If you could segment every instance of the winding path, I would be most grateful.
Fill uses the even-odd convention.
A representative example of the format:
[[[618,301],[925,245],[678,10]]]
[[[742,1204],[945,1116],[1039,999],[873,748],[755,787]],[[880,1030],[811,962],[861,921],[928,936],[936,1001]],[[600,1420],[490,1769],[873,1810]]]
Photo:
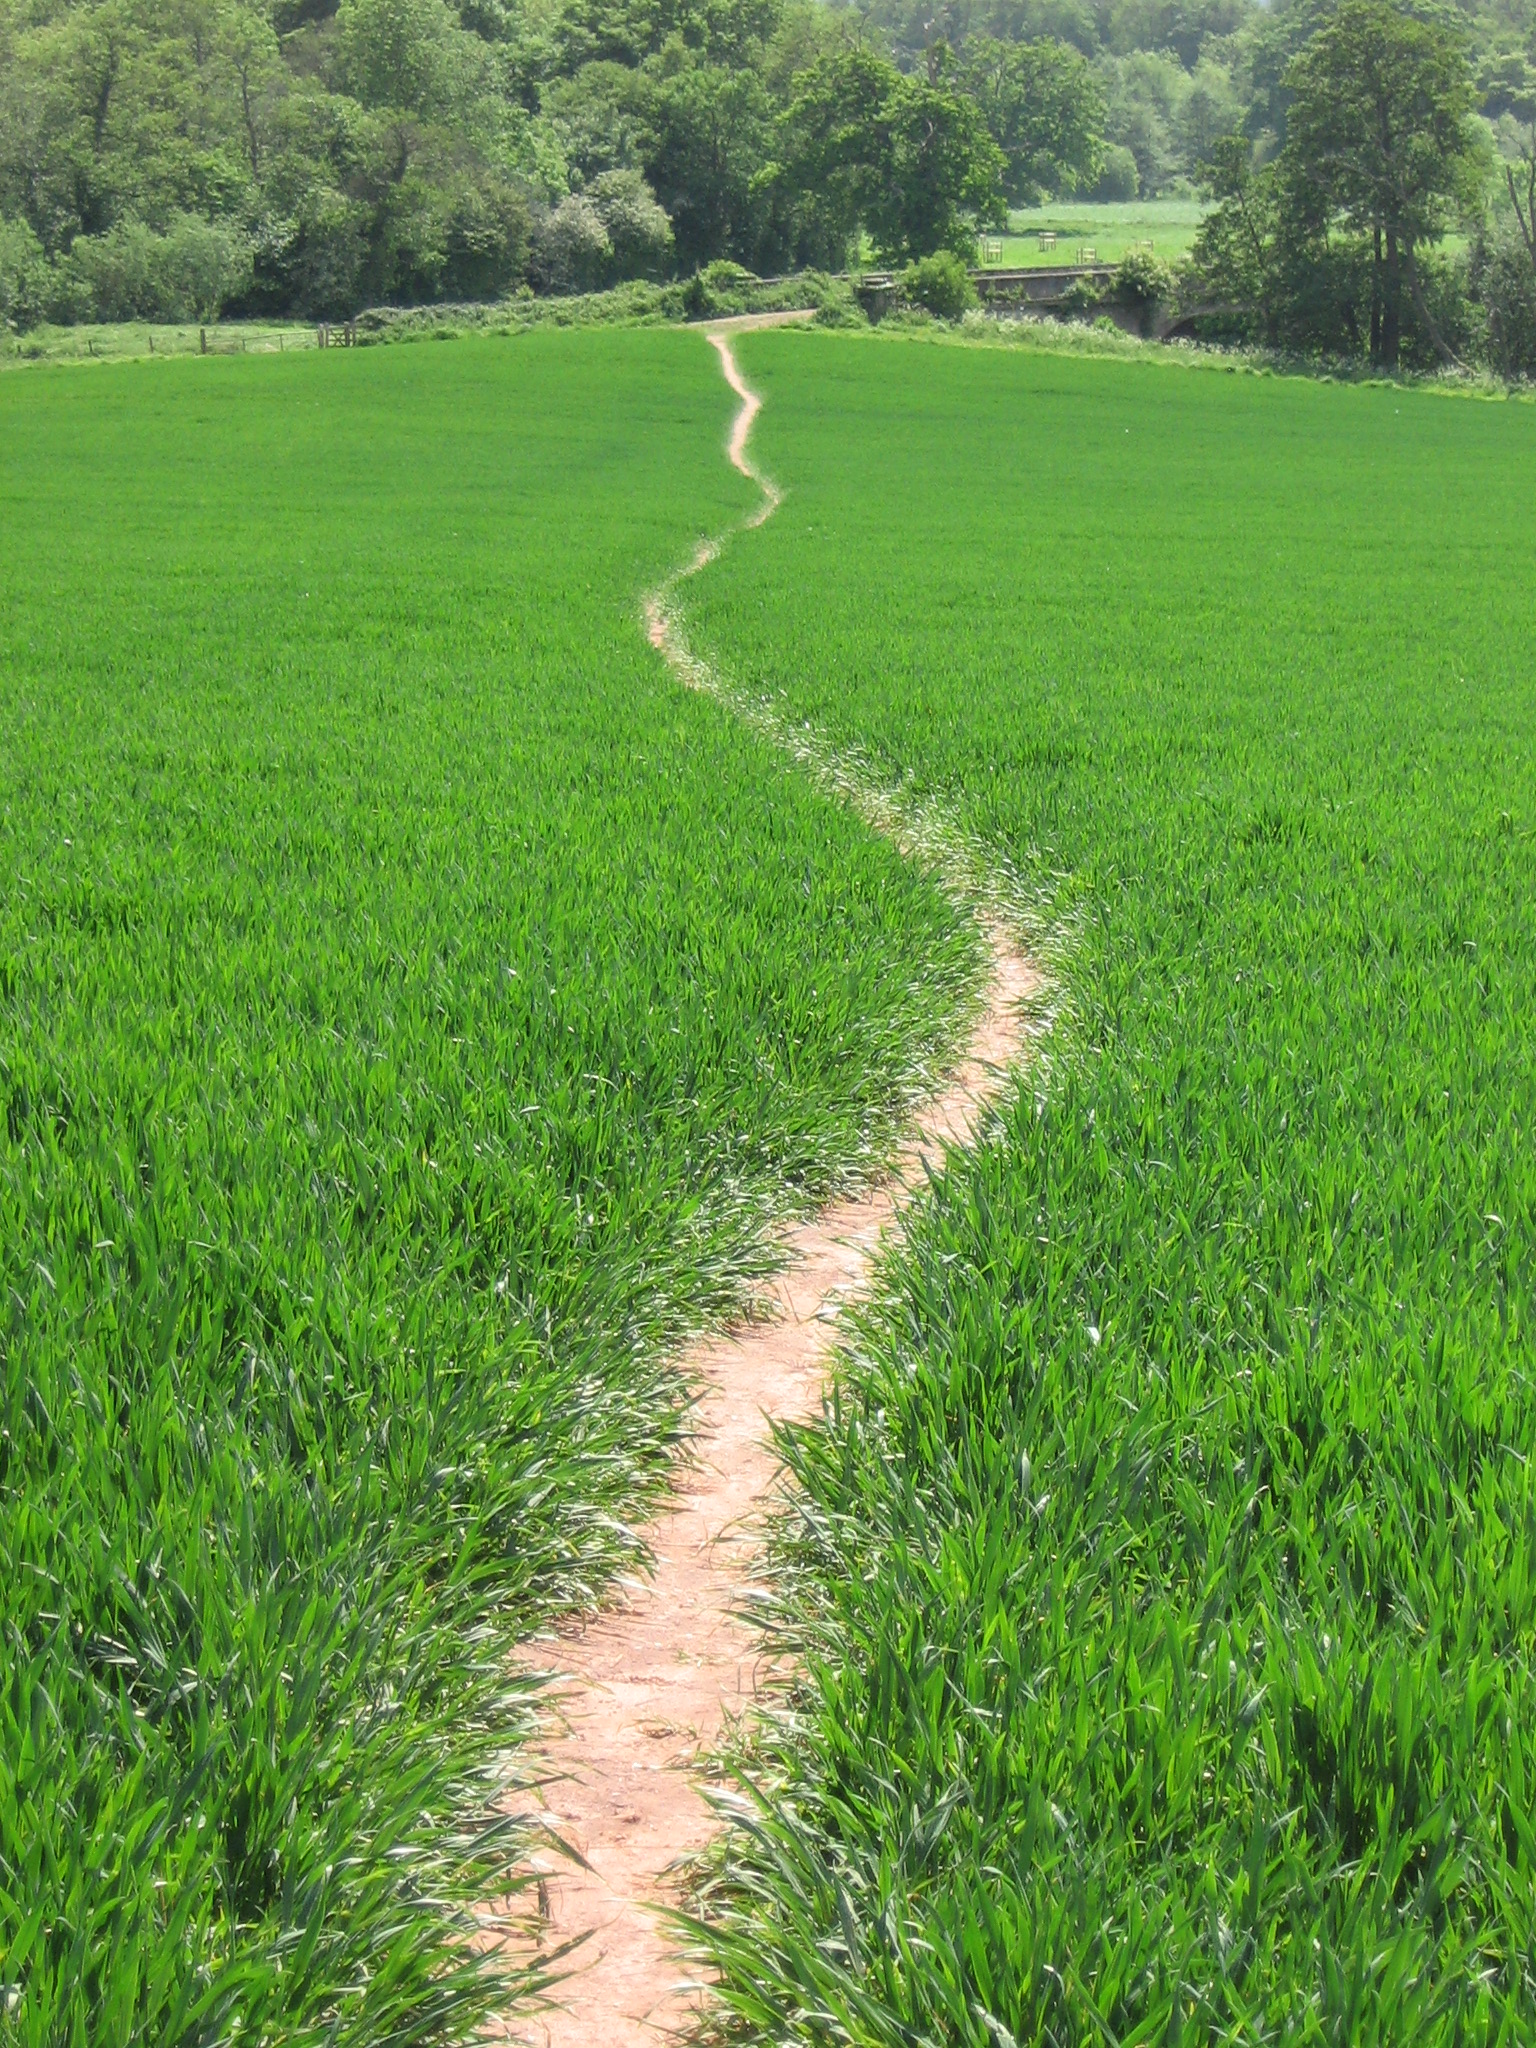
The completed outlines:
[[[768,1297],[776,1313],[698,1346],[682,1364],[703,1391],[695,1413],[695,1454],[665,1512],[644,1532],[655,1563],[650,1579],[558,1645],[563,1730],[543,1749],[547,1825],[585,1859],[586,1869],[551,1854],[542,1859],[546,1946],[582,1939],[554,2011],[508,2023],[505,2037],[567,2048],[650,2048],[684,2026],[707,1991],[688,1983],[654,1907],[669,1900],[669,1868],[707,1842],[715,1826],[695,1765],[717,1742],[728,1716],[749,1706],[765,1676],[751,1631],[736,1618],[747,1593],[754,1543],[752,1525],[776,1474],[764,1421],[815,1413],[840,1304],[867,1284],[879,1237],[923,1178],[924,1159],[972,1138],[1026,1040],[1023,1007],[1040,992],[1040,979],[1000,924],[983,920],[992,964],[983,1008],[958,1071],[944,1090],[921,1106],[889,1182],[832,1208],[786,1235],[787,1263]],[[718,323],[705,331],[741,404],[732,426],[728,457],[765,495],[744,526],[760,525],[778,506],[781,494],[751,463],[747,442],[762,401],[744,381],[730,343],[734,329],[783,319]],[[708,689],[710,672],[689,651],[670,602],[672,587],[714,558],[719,543],[709,543],[645,606],[648,635],[683,683]],[[879,828],[901,834],[875,805]]]

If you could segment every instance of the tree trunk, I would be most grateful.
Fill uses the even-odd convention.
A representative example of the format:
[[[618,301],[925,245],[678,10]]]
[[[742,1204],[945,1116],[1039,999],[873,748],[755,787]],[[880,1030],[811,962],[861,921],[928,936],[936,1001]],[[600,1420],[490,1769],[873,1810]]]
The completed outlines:
[[[1536,124],[1534,124],[1523,167],[1527,178],[1526,202],[1523,208],[1513,166],[1506,164],[1505,171],[1508,190],[1532,264],[1536,267]]]
[[[1382,367],[1392,372],[1398,368],[1400,347],[1400,309],[1401,283],[1398,240],[1394,229],[1386,230],[1386,253],[1380,361]]]
[[[1382,293],[1381,284],[1382,262],[1382,238],[1380,226],[1374,228],[1374,239],[1369,358],[1373,367],[1379,365],[1381,357],[1382,331]]]
[[[243,115],[247,133],[249,156],[253,178],[260,180],[260,153],[250,94],[248,69],[243,65],[238,67]]]

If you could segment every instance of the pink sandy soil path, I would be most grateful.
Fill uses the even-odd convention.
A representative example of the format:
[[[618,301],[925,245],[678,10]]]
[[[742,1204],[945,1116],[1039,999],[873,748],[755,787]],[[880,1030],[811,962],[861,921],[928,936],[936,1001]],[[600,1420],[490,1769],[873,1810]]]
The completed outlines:
[[[556,1695],[563,1725],[543,1744],[538,1764],[548,1828],[580,1853],[586,1869],[550,1852],[540,1857],[546,1950],[581,1938],[552,2010],[507,2019],[496,2037],[554,2048],[650,2048],[686,2032],[708,1995],[673,1949],[657,1907],[676,1902],[672,1867],[704,1847],[717,1827],[698,1764],[773,1677],[750,1628],[738,1618],[749,1590],[761,1516],[779,1468],[766,1436],[769,1421],[807,1418],[817,1411],[840,1306],[866,1287],[882,1235],[946,1148],[971,1141],[1026,1045],[1025,1011],[1042,980],[1000,925],[986,928],[991,968],[982,1012],[958,1069],[942,1092],[921,1105],[888,1181],[785,1234],[786,1265],[762,1303],[769,1313],[698,1346],[680,1362],[680,1372],[703,1390],[694,1414],[693,1454],[665,1511],[643,1532],[654,1561],[650,1577],[558,1642]],[[728,448],[731,463],[766,491],[759,524],[780,500],[747,457],[747,441],[761,402],[745,383],[730,346],[731,330],[782,320],[772,316],[707,328],[728,382],[741,400]],[[652,641],[671,659],[665,617],[654,605],[648,620]]]

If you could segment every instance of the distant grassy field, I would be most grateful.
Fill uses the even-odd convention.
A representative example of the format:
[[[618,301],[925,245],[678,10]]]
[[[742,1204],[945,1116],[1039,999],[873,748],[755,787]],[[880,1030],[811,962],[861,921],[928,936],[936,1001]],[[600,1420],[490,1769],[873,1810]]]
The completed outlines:
[[[0,369],[30,366],[40,362],[108,362],[152,355],[291,353],[316,347],[318,329],[312,324],[284,321],[276,322],[149,323],[130,322],[68,326],[43,325],[19,334],[0,334]]]
[[[730,401],[698,337],[631,331],[405,349],[19,372],[0,381],[0,1548],[0,2039],[16,2044],[467,2040],[491,1993],[463,1952],[463,1905],[503,1885],[512,1847],[486,1818],[498,1760],[523,1725],[507,1644],[635,1559],[632,1534],[678,1437],[687,1390],[667,1359],[680,1333],[725,1305],[759,1257],[763,1222],[877,1156],[914,1069],[945,1046],[975,966],[973,943],[922,876],[786,773],[712,703],[679,691],[640,635],[639,592],[753,497],[720,456]]]
[[[781,512],[690,593],[697,639],[740,679],[955,809],[1035,879],[1069,1010],[993,1145],[955,1168],[912,1227],[844,1365],[835,1407],[794,1449],[805,1504],[782,1538],[781,1640],[810,1660],[796,1711],[757,1756],[766,1804],[711,1898],[727,1997],[748,2041],[1515,2043],[1536,2035],[1536,699],[1523,533],[1536,477],[1536,409],[1143,363],[802,334],[746,337],[739,353],[767,400],[757,450],[789,492]]]
[[[1117,203],[1079,203],[1074,200],[1036,209],[1016,209],[1009,216],[1009,232],[1001,238],[1000,264],[1010,267],[1043,266],[1076,263],[1091,249],[1097,262],[1116,263],[1130,250],[1147,247],[1163,261],[1174,262],[1191,248],[1207,207],[1198,201],[1141,201]],[[1055,248],[1041,248],[1041,234],[1056,236]]]

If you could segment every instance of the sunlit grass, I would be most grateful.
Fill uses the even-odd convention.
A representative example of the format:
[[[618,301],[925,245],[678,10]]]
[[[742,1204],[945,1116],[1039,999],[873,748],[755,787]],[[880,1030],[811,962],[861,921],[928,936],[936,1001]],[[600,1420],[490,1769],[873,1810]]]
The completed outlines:
[[[799,335],[745,338],[740,354],[767,397],[758,453],[789,491],[779,519],[695,586],[693,632],[722,667],[954,810],[1032,879],[1059,938],[1069,1001],[1045,1068],[1026,1080],[996,1142],[950,1171],[909,1231],[852,1343],[826,1423],[793,1439],[798,1502],[781,1535],[775,1635],[806,1658],[806,1684],[754,1756],[761,1801],[708,1898],[728,2007],[745,2039],[780,2042],[1525,2041],[1536,2028],[1536,1542],[1533,1281],[1536,1244],[1536,712],[1521,531],[1536,470],[1536,416],[1521,408],[1136,363]]]
[[[677,1340],[737,1299],[772,1219],[878,1161],[903,1101],[947,1043],[977,950],[936,889],[707,701],[680,691],[640,633],[639,593],[752,498],[720,453],[730,401],[698,336],[625,333],[32,372],[0,381],[0,1558],[0,2037],[10,2044],[467,2040],[490,2002],[529,1996],[465,1950],[468,1907],[508,1888],[518,1832],[494,1814],[528,1704],[507,1657],[512,1640],[637,1562],[635,1533],[687,1422]]]

